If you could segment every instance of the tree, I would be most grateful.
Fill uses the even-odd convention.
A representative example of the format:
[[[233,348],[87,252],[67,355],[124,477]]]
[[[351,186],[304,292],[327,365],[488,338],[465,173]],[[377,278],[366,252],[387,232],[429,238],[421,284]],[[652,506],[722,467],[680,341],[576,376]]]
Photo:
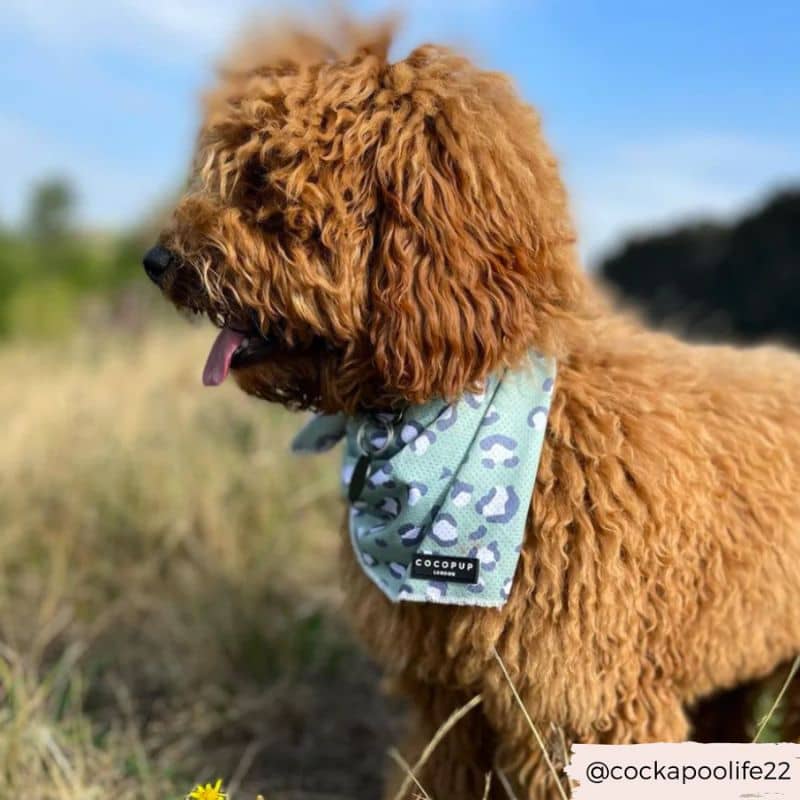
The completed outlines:
[[[32,236],[36,239],[46,241],[63,238],[69,231],[72,225],[76,196],[71,184],[66,179],[58,178],[52,178],[42,181],[34,186],[31,196],[27,220],[27,226]]]
[[[776,340],[800,341],[800,316],[797,311],[800,292],[800,186],[777,193],[762,207],[731,223],[693,224],[628,242],[602,265],[601,274],[629,299],[642,307],[652,321],[699,339],[721,338],[752,342]]]

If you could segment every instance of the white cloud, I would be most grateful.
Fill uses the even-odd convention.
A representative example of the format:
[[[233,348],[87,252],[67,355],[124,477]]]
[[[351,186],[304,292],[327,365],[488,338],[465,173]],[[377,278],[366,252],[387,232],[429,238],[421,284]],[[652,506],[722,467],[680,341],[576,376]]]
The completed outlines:
[[[571,190],[581,238],[581,249],[590,261],[596,260],[623,237],[634,232],[667,226],[700,216],[729,217],[740,213],[759,201],[765,192],[800,177],[800,148],[788,142],[715,132],[679,132],[656,140],[622,143],[609,152],[596,151],[581,160],[565,158],[567,182]]]
[[[315,16],[330,7],[329,3],[312,0],[110,0],[3,0],[4,24],[8,27],[17,27],[53,45],[73,47],[103,46],[131,48],[153,52],[160,50],[164,58],[215,54],[251,17],[277,12],[305,11]],[[427,29],[442,21],[452,28],[455,9],[462,16],[479,16],[496,12],[499,8],[497,0],[407,0],[404,6],[392,0],[363,0],[355,5],[366,18],[399,8],[408,12],[406,18],[412,24],[424,15]],[[508,0],[499,6],[510,12],[520,0]]]
[[[234,2],[225,3],[193,0],[171,0],[167,2],[160,0],[124,0],[124,4],[131,16],[175,39],[186,39],[206,45],[218,43],[233,26],[241,13],[252,3]]]
[[[5,26],[15,27],[51,45],[78,48],[97,46],[162,52],[167,59],[188,55],[207,54],[218,49],[254,9],[268,9],[276,4],[243,0],[123,0],[105,3],[101,0],[4,0]]]

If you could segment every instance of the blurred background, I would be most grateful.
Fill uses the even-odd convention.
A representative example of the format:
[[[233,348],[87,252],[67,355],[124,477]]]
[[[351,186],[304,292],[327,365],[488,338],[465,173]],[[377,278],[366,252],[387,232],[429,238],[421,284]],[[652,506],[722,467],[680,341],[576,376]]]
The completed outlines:
[[[196,781],[223,777],[236,798],[378,797],[386,747],[400,726],[403,711],[378,699],[378,676],[353,644],[338,612],[335,457],[295,462],[285,450],[299,419],[240,395],[233,386],[203,392],[198,376],[213,331],[178,320],[140,273],[140,259],[184,181],[196,124],[197,98],[225,44],[255,14],[286,10],[289,4],[202,0],[3,0],[0,17],[0,348],[2,435],[0,447],[0,753],[1,796],[62,799],[182,797]],[[394,57],[427,40],[455,44],[489,67],[512,73],[523,95],[539,108],[573,199],[584,262],[656,323],[693,336],[749,342],[800,338],[800,7],[797,3],[564,1],[410,0]],[[398,5],[375,1],[350,4],[366,18]]]

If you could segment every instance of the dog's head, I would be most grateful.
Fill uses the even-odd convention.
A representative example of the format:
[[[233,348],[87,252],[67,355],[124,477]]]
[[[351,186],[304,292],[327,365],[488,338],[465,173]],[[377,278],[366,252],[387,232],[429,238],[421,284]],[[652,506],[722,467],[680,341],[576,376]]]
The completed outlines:
[[[177,306],[207,314],[222,330],[209,355],[204,381],[218,384],[230,370],[244,391],[293,406],[308,406],[327,411],[393,407],[439,397],[451,399],[480,384],[490,372],[519,362],[530,348],[557,354],[563,325],[577,306],[581,289],[564,189],[534,111],[519,99],[505,76],[479,70],[464,58],[437,46],[422,46],[397,63],[388,62],[389,31],[358,32],[349,27],[346,44],[338,48],[307,34],[294,33],[277,41],[255,36],[221,72],[219,82],[207,97],[191,182],[155,248],[144,257],[147,272]]]

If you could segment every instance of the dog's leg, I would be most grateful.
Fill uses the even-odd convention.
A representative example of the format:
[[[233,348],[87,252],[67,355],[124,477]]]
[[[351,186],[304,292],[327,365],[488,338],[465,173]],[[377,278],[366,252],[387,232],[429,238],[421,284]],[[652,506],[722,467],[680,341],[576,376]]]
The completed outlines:
[[[485,797],[487,774],[492,772],[494,752],[494,736],[479,705],[471,710],[450,729],[432,751],[416,775],[419,782],[429,796],[436,799],[481,800]],[[416,717],[409,737],[400,752],[412,767],[433,739],[440,727],[452,713],[466,704],[474,695],[414,681],[404,681],[395,687],[413,703]],[[393,800],[407,777],[407,773],[392,765],[384,797]],[[489,796],[491,800],[505,800],[507,796],[497,778],[492,775]],[[412,782],[408,790],[403,796],[403,800],[419,796],[419,790]]]
[[[688,736],[689,724],[678,696],[665,689],[639,687],[619,706],[614,714],[601,720],[576,719],[567,726],[556,727],[536,716],[534,702],[526,703],[529,712],[533,711],[533,723],[542,738],[550,763],[545,760],[542,749],[527,720],[518,706],[500,703],[487,705],[499,712],[490,719],[496,730],[497,766],[502,769],[513,789],[516,800],[557,800],[562,796],[556,782],[566,785],[562,768],[572,743],[635,743],[684,741]]]
[[[656,686],[639,686],[633,696],[620,704],[608,730],[599,730],[596,741],[604,743],[636,743],[679,742],[688,740],[690,727],[688,718],[682,702],[676,693],[664,687]]]

